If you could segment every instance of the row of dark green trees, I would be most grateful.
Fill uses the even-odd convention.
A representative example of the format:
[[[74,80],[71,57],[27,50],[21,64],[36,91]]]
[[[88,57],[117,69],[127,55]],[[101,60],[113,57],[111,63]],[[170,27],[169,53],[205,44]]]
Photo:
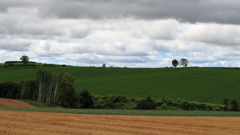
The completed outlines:
[[[79,93],[75,90],[74,82],[75,80],[70,74],[62,72],[55,72],[39,69],[37,73],[36,78],[23,81],[19,83],[8,81],[0,83],[0,97],[3,98],[18,99],[35,101],[54,107],[58,106],[66,108],[84,108],[107,109],[135,109],[152,110],[156,109],[161,110],[196,110],[233,111],[240,111],[238,101],[234,100],[229,103],[229,99],[224,99],[223,105],[218,105],[208,104],[202,103],[190,102],[180,99],[175,100],[162,98],[164,99],[159,101],[153,100],[150,96],[144,99],[128,98],[126,96],[118,95],[103,96],[93,95],[86,90],[84,90]]]
[[[25,63],[23,64],[32,63],[37,63],[35,62],[31,62],[29,61],[29,57],[25,55],[24,55],[19,59],[22,61],[7,61],[3,64],[7,64],[20,63]]]

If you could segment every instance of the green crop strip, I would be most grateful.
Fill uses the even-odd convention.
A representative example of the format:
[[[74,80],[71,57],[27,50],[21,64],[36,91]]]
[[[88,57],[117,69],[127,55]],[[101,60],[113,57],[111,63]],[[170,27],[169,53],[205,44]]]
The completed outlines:
[[[68,109],[44,108],[4,108],[0,107],[0,110],[19,111],[41,112],[56,113],[63,113],[82,114],[87,114],[106,115],[132,115],[151,116],[191,116],[195,117],[206,116],[228,117],[238,117],[240,116],[240,112],[227,112],[219,111],[221,112],[215,111],[174,111],[146,110],[118,110],[100,109]]]

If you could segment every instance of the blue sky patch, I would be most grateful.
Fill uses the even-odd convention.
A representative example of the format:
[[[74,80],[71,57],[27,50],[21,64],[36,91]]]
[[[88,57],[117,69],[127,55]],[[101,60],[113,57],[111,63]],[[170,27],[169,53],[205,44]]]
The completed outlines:
[[[166,56],[166,52],[161,52],[160,51],[159,56]]]
[[[54,63],[66,63],[67,65],[68,61],[64,60],[62,60],[54,59]]]
[[[6,50],[6,52],[12,52],[14,51]]]
[[[184,31],[179,29],[178,30],[177,28],[176,33],[182,34]]]

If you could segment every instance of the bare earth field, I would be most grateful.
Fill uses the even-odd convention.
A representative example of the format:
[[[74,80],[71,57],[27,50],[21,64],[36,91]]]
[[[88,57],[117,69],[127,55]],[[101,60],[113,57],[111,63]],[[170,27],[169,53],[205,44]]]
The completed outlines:
[[[176,135],[174,134],[183,135],[197,134],[200,135],[240,135],[240,117],[168,117],[146,116],[131,116],[109,115],[95,115],[75,114],[53,113],[32,112],[16,111],[0,111],[0,134],[3,135],[70,135],[135,135]]]
[[[4,98],[0,98],[0,107],[10,107],[25,108],[37,108],[37,107],[21,101],[9,99]]]

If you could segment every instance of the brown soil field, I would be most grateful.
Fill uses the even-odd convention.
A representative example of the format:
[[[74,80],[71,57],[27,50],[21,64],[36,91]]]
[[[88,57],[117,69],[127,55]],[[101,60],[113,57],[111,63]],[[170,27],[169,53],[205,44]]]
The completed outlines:
[[[21,101],[11,99],[1,98],[0,99],[0,107],[9,107],[24,108],[37,108],[37,107]]]
[[[54,113],[32,112],[10,111],[0,111],[0,134],[3,135],[177,135],[190,135],[194,134],[201,135],[240,135],[240,117],[169,117],[147,116],[131,116],[109,115],[96,115],[74,114]]]

